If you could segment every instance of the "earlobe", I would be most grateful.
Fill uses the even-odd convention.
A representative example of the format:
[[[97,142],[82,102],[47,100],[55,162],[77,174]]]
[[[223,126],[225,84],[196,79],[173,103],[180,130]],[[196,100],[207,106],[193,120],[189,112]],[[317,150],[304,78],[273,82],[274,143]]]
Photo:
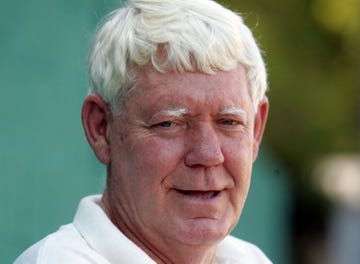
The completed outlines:
[[[267,97],[265,97],[259,104],[256,115],[255,114],[254,127],[254,135],[253,156],[253,162],[256,160],[259,150],[265,128],[266,123],[268,115],[269,107],[269,102]]]
[[[107,115],[109,112],[109,107],[99,95],[95,94],[90,94],[85,100],[82,109],[82,122],[87,139],[99,161],[105,164],[110,164],[110,145],[108,141],[107,134],[108,127],[109,125]]]

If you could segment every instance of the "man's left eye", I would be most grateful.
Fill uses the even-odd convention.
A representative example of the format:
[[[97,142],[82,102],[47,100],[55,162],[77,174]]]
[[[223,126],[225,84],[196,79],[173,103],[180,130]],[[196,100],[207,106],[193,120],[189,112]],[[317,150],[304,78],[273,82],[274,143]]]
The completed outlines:
[[[222,120],[219,122],[223,125],[229,126],[238,124],[239,123],[233,120],[224,119],[226,120]]]

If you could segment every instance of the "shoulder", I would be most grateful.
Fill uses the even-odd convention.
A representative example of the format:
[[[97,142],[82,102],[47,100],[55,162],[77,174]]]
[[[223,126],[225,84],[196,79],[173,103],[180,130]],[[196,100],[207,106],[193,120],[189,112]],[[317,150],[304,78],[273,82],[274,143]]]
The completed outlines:
[[[60,229],[44,238],[26,250],[15,260],[14,264],[59,264],[68,263],[85,264],[94,263],[109,264],[106,260],[91,249],[73,225],[71,224],[60,227]]]
[[[239,264],[243,263],[262,264],[270,264],[272,263],[258,247],[253,244],[248,242],[229,235],[219,244],[216,256],[216,263],[230,263]]]

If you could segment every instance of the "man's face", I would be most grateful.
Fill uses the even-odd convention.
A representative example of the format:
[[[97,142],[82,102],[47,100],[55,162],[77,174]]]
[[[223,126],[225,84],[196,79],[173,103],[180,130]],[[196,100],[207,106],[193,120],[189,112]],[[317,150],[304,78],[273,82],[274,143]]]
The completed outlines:
[[[138,239],[156,243],[165,246],[178,243],[190,245],[209,244],[218,242],[226,236],[237,223],[248,192],[252,166],[257,154],[257,147],[260,142],[265,116],[262,120],[255,111],[250,98],[244,70],[242,66],[228,72],[220,72],[214,75],[208,75],[200,73],[186,73],[182,74],[170,73],[161,74],[148,65],[145,69],[137,72],[138,83],[136,88],[124,105],[121,117],[114,117],[109,126],[108,136],[110,147],[109,179],[110,183],[107,192],[114,222],[119,222]]]

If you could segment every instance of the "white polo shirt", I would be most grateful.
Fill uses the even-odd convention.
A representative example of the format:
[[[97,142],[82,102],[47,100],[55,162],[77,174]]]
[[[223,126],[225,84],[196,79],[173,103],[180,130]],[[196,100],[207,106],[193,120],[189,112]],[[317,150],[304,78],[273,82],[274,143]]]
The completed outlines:
[[[149,256],[130,240],[113,224],[99,205],[101,195],[95,195],[83,198],[80,203],[74,219],[73,223],[63,226],[57,231],[49,235],[29,248],[20,256],[15,260],[14,264],[122,264],[146,264],[155,263]],[[215,259],[213,264],[264,264],[271,263],[263,253],[254,245],[231,236],[227,236],[218,246]]]

